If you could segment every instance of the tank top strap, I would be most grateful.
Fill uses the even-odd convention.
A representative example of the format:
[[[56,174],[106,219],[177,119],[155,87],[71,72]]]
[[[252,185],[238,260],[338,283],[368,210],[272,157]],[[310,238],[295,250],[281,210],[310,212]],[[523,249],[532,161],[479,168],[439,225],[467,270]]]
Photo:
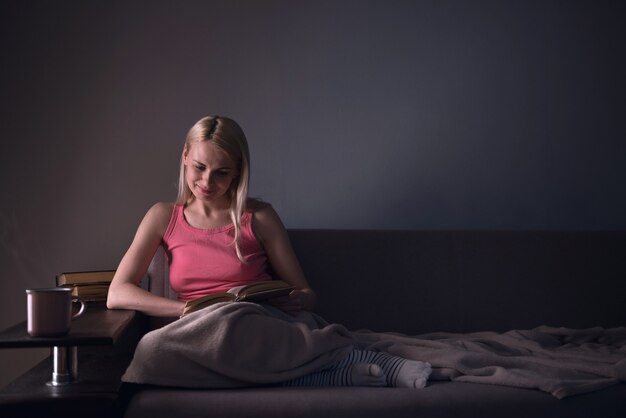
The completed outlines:
[[[183,215],[182,208],[183,210],[183,204],[175,204],[167,227],[163,237],[163,241],[168,241],[174,231],[176,225],[180,223],[182,219],[180,219]]]

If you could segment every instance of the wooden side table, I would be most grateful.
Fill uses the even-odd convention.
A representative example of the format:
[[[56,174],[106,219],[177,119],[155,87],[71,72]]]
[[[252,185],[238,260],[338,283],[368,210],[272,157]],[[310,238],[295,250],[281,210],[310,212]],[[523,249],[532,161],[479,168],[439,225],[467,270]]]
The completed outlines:
[[[77,350],[79,346],[112,346],[129,325],[135,316],[135,311],[119,310],[108,310],[105,306],[91,305],[86,310],[84,314],[72,322],[70,333],[66,336],[46,338],[28,336],[26,329],[26,321],[7,329],[0,333],[0,348],[19,348],[52,347],[52,377],[48,384],[52,386],[59,386],[74,383],[78,378],[78,365]]]
[[[0,332],[0,348],[18,348],[51,347],[51,356],[12,382],[0,391],[0,416],[5,416],[5,412],[22,416],[34,413],[43,413],[47,416],[80,416],[79,412],[86,416],[111,416],[117,405],[121,376],[131,359],[135,345],[143,331],[145,317],[133,311],[121,310],[109,310],[103,305],[89,304],[84,314],[74,320],[69,335],[49,338],[32,337],[27,334],[25,321]],[[84,408],[78,407],[84,404]]]

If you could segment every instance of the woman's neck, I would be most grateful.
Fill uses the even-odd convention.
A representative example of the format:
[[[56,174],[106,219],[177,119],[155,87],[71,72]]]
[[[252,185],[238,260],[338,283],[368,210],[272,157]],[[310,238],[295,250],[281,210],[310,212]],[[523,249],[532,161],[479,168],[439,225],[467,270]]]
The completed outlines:
[[[219,227],[231,223],[230,208],[230,202],[204,202],[191,198],[186,204],[184,210],[186,218],[192,225],[200,227],[209,228]]]

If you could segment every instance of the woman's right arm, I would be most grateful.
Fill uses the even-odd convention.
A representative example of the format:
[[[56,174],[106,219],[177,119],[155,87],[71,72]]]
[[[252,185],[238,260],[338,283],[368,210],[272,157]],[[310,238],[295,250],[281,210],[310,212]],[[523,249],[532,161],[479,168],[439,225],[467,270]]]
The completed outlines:
[[[138,229],[131,245],[122,259],[111,283],[108,294],[107,305],[108,309],[122,309],[137,310],[152,316],[179,317],[182,313],[185,303],[155,295],[143,289],[138,286],[161,242],[168,225],[174,205],[170,203],[156,203],[145,215]]]

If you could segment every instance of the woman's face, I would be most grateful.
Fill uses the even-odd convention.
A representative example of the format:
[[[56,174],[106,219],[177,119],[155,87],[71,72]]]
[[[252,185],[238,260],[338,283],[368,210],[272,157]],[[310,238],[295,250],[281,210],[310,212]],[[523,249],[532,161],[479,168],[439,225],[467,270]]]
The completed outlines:
[[[227,154],[209,141],[202,141],[194,143],[184,151],[183,156],[186,172],[185,176],[188,186],[193,194],[198,200],[208,202],[230,204],[230,195],[227,193],[238,174],[238,168],[235,162],[233,162]]]

